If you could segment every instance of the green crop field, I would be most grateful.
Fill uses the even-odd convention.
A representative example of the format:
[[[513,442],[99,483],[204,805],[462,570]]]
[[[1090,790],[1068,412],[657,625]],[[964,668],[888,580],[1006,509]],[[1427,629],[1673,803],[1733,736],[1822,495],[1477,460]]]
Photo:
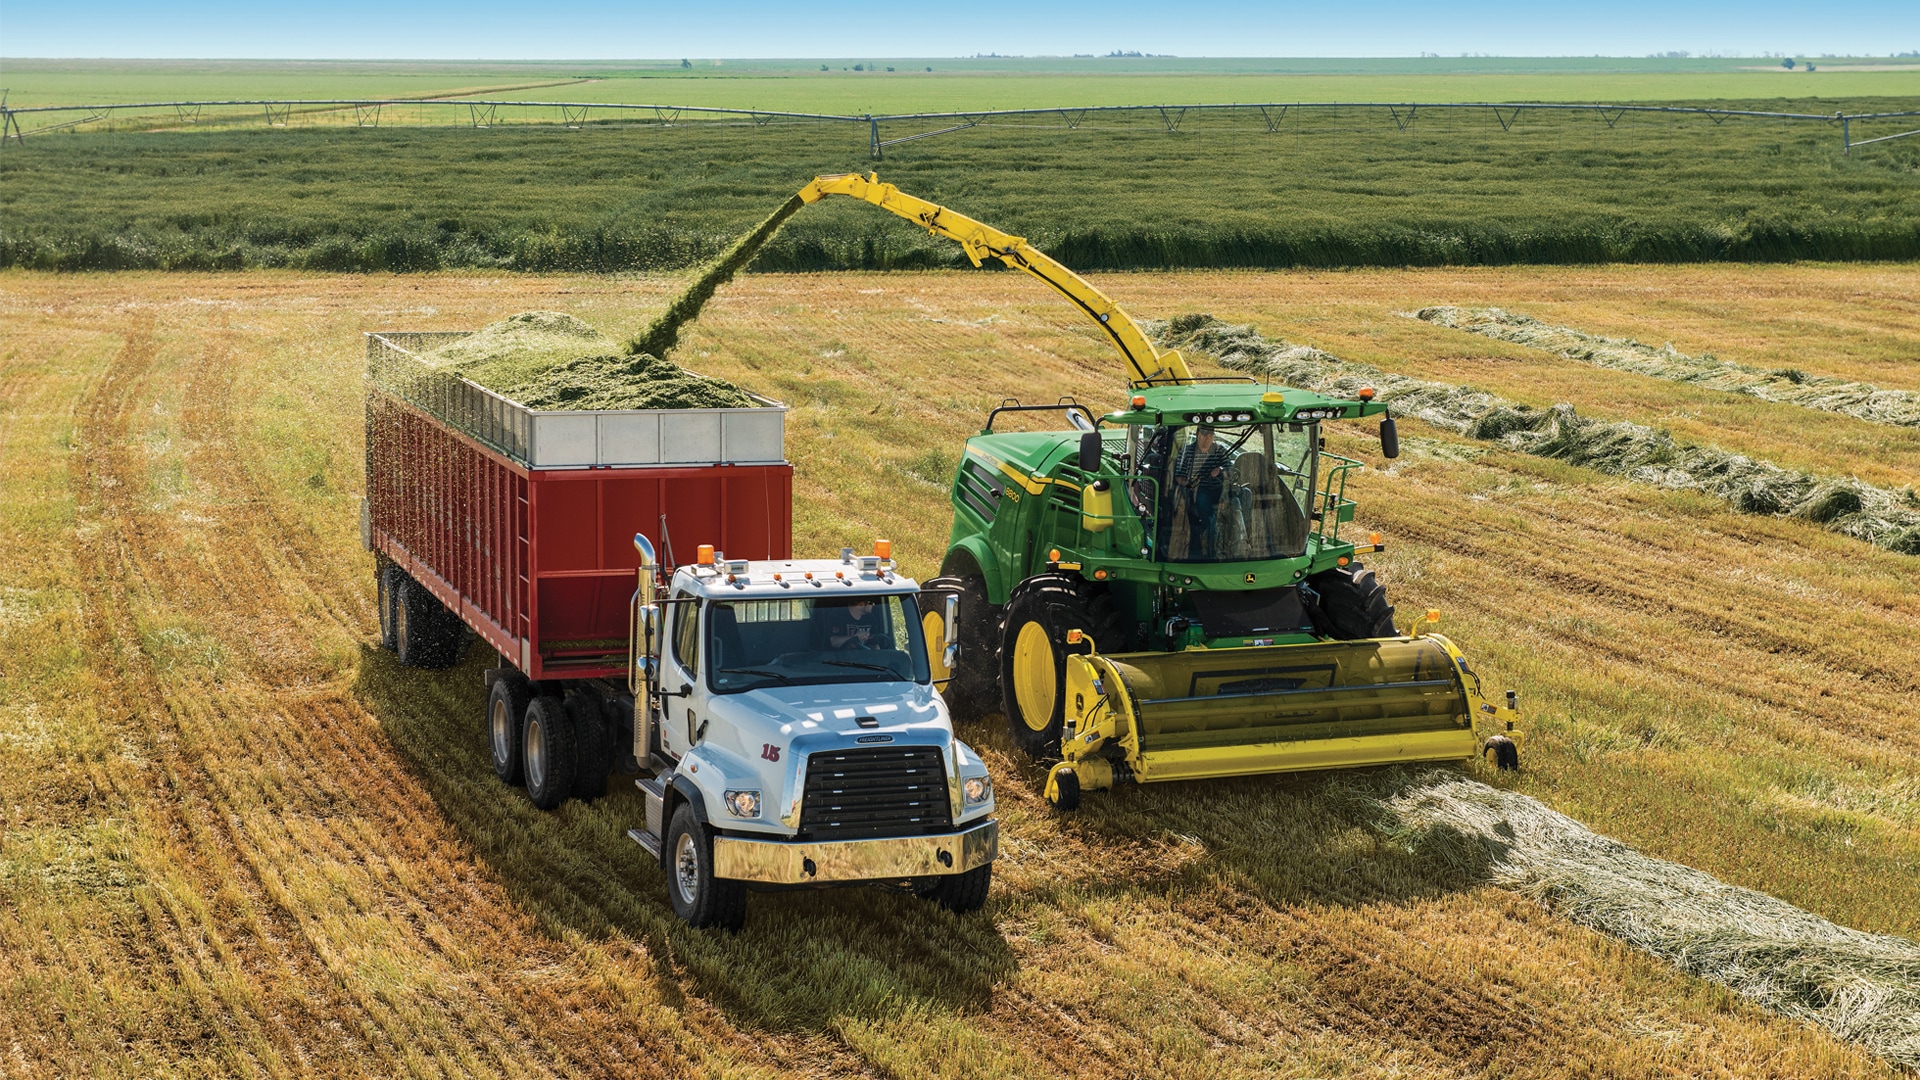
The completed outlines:
[[[869,159],[865,124],[466,129],[358,128],[96,133],[31,137],[0,152],[0,265],[71,269],[290,266],[322,269],[419,270],[462,267],[605,270],[678,268],[712,255],[815,174],[872,168],[906,189],[1024,235],[1077,268],[1250,267],[1823,258],[1920,257],[1920,138],[1841,153],[1838,131],[1826,123],[1630,114],[1610,128],[1595,114],[1525,114],[1506,132],[1486,112],[1422,113],[1403,131],[1382,111],[1291,112],[1270,136],[1256,113],[1193,114],[1171,135],[1153,114],[1090,120],[1077,132],[1055,125],[980,127],[892,147],[880,164]],[[871,208],[827,204],[799,215],[757,264],[762,270],[955,266],[958,252]],[[1920,104],[1918,98],[1825,101],[1850,111]],[[1769,98],[1740,104],[1763,108],[1796,107],[1800,102]]]

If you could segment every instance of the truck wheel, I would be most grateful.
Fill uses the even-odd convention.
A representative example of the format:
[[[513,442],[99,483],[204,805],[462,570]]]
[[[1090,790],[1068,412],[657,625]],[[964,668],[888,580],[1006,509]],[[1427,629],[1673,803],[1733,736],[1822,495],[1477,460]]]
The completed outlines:
[[[988,863],[969,871],[937,878],[932,887],[919,894],[957,913],[962,914],[978,910],[985,905],[991,882],[992,863]]]
[[[956,722],[984,719],[1001,705],[995,660],[996,646],[994,635],[997,614],[989,600],[984,580],[978,573],[934,578],[922,587],[937,605],[934,610],[943,618],[945,597],[953,593],[960,597],[956,640],[960,650],[958,663],[942,693]],[[928,648],[935,656],[942,650],[939,640],[929,639]]]
[[[487,734],[494,771],[501,782],[515,787],[523,781],[523,764],[522,723],[532,696],[532,690],[526,679],[517,672],[504,673],[496,679],[490,691],[487,706]]]
[[[1074,626],[1084,626],[1088,620],[1076,617],[1086,608],[1077,591],[1062,581],[1043,580],[1027,582],[1009,601],[1003,622],[999,661],[1004,710],[1013,742],[1031,758],[1040,759],[1056,754],[1063,728],[1064,698],[1065,633]]]
[[[1307,579],[1307,583],[1319,597],[1317,612],[1311,611],[1316,627],[1325,635],[1338,641],[1397,636],[1393,620],[1395,608],[1387,602],[1385,591],[1372,570],[1355,563],[1349,567],[1324,571]]]
[[[459,660],[466,647],[465,626],[430,591],[411,577],[401,574],[396,593],[394,625],[397,655],[403,665],[421,668],[447,668]]]
[[[675,810],[668,829],[665,848],[669,898],[676,915],[693,927],[737,931],[745,923],[746,883],[715,878],[713,874],[712,842],[707,830],[698,820],[690,804],[682,802]]]
[[[561,699],[549,695],[534,698],[526,710],[522,727],[522,748],[526,788],[531,801],[538,809],[551,810],[561,805],[571,793],[575,774],[575,734],[573,724]]]
[[[397,651],[398,643],[396,627],[396,614],[398,583],[404,575],[397,565],[383,562],[376,570],[376,604],[378,611],[381,647],[389,651]]]
[[[611,763],[611,740],[602,699],[595,693],[577,691],[568,695],[565,702],[567,713],[573,724],[576,740],[576,766],[572,793],[574,797],[583,801],[592,801],[605,795]]]

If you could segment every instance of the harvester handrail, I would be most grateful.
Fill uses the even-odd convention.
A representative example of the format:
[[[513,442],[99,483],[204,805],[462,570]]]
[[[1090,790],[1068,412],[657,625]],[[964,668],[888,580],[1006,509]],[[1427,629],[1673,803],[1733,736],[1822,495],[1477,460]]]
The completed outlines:
[[[854,197],[924,226],[932,234],[956,241],[976,268],[990,257],[1035,277],[1071,301],[1102,328],[1127,365],[1130,387],[1192,383],[1193,375],[1178,350],[1159,351],[1127,313],[1101,291],[1062,264],[1019,238],[959,213],[900,191],[895,185],[878,182],[877,174],[851,174],[822,175],[802,188],[798,195],[808,205],[832,194]]]

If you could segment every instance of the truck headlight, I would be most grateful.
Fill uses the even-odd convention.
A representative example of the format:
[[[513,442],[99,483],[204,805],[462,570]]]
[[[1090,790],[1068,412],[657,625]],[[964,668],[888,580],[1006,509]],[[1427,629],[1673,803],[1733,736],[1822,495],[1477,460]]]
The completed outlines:
[[[736,817],[747,818],[757,818],[760,814],[760,792],[755,790],[726,790],[724,794],[724,802],[729,812]]]
[[[966,803],[971,804],[983,803],[991,797],[992,793],[991,781],[989,777],[973,777],[963,781],[963,790]]]

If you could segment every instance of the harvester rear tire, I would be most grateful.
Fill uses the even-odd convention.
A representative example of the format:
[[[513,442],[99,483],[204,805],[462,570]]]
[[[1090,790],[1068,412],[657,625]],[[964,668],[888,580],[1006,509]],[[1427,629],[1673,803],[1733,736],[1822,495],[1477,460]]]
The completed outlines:
[[[985,905],[991,885],[992,864],[988,863],[971,870],[935,879],[935,884],[919,894],[959,915],[979,910]]]
[[[683,802],[676,808],[669,825],[664,849],[668,896],[673,910],[683,921],[696,928],[713,928],[737,932],[744,924],[747,890],[744,882],[715,878],[713,871],[712,838],[698,819],[691,805]]]
[[[606,794],[608,774],[611,770],[611,738],[603,699],[594,692],[573,692],[566,697],[566,709],[573,723],[576,736],[576,767],[572,793],[574,797],[583,801],[593,801]]]
[[[1397,636],[1393,620],[1395,608],[1387,602],[1385,591],[1372,570],[1357,562],[1348,567],[1324,571],[1307,579],[1307,583],[1319,596],[1318,609],[1314,621],[1323,633],[1336,640],[1354,640]]]
[[[542,696],[533,699],[526,711],[522,727],[522,749],[527,793],[533,804],[541,810],[553,810],[563,804],[572,792],[576,769],[576,739],[573,722],[560,697]]]
[[[505,784],[517,786],[523,781],[523,758],[522,725],[527,708],[533,696],[530,683],[518,671],[508,671],[496,678],[489,692],[486,730],[493,767],[497,777]]]
[[[944,617],[945,596],[954,594],[960,597],[956,640],[960,650],[958,662],[942,693],[955,722],[967,722],[982,719],[994,712],[1001,704],[996,658],[997,644],[995,637],[998,615],[990,601],[983,577],[976,574],[934,577],[922,587]],[[939,649],[938,643],[930,643],[930,648]]]

